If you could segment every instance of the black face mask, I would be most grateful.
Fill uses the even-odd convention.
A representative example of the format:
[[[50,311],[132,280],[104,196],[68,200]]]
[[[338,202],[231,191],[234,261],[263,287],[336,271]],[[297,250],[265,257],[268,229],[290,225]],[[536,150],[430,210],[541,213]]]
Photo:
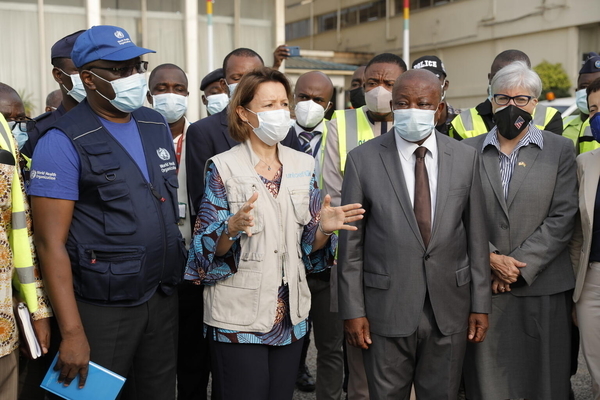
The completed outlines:
[[[352,105],[352,107],[356,109],[361,107],[365,105],[366,104],[365,99],[364,89],[362,87],[358,87],[349,91],[350,95],[350,101]]]
[[[528,126],[532,119],[532,115],[526,111],[514,105],[510,105],[494,114],[494,119],[498,129],[499,134],[509,140],[511,140],[515,138]]]

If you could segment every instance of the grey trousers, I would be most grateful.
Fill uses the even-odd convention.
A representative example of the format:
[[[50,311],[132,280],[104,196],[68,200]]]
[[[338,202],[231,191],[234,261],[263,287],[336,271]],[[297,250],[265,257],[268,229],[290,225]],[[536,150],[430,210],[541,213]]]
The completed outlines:
[[[311,306],[310,315],[313,325],[314,341],[317,352],[317,367],[316,396],[317,400],[340,400],[342,396],[343,372],[343,352],[342,348],[343,338],[343,321],[339,319],[337,313],[331,312],[329,308],[331,297],[330,283],[321,279],[317,276],[308,275],[308,283],[311,293]]]
[[[427,298],[417,331],[408,337],[386,337],[371,333],[372,343],[368,350],[363,350],[363,356],[371,400],[385,400],[408,399],[413,383],[418,400],[457,400],[463,361],[467,342],[467,331],[444,337],[437,326],[429,300]]]

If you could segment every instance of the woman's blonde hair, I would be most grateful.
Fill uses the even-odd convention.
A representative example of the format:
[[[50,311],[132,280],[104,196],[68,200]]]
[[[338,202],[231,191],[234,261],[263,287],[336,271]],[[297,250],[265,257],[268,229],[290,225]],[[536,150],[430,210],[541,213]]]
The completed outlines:
[[[266,67],[262,67],[244,75],[235,90],[234,94],[229,103],[228,124],[229,133],[232,139],[238,142],[245,142],[249,137],[252,129],[250,125],[242,120],[236,111],[239,106],[246,108],[248,104],[252,101],[260,85],[267,82],[279,82],[284,86],[289,103],[291,104],[292,93],[290,83],[284,74],[276,70]]]

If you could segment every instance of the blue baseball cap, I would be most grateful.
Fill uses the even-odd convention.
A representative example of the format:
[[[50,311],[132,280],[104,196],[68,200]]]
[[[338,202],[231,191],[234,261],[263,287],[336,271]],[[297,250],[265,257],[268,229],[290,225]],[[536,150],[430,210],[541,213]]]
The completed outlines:
[[[105,25],[94,26],[83,33],[78,37],[75,43],[71,54],[71,58],[76,67],[79,68],[88,63],[96,60],[119,61],[124,61],[132,59],[148,53],[155,53],[155,51],[137,46],[132,42],[128,33],[123,29],[115,26]]]

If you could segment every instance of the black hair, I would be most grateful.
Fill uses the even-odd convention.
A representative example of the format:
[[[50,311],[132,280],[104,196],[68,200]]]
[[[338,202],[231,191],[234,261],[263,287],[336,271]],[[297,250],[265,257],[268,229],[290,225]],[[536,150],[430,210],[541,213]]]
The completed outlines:
[[[65,57],[56,57],[51,59],[51,64],[55,67],[64,70],[64,60],[69,58]]]
[[[391,53],[383,53],[377,55],[370,60],[365,67],[365,72],[372,64],[384,63],[395,64],[399,66],[403,72],[407,71],[407,66],[403,59],[399,56]]]
[[[589,97],[589,95],[595,92],[600,91],[600,78],[597,78],[591,83],[587,86],[586,91],[587,97]]]
[[[260,55],[258,53],[251,49],[247,48],[239,48],[232,51],[224,58],[223,63],[223,67],[222,67],[225,74],[227,63],[228,61],[231,56],[246,57],[255,57],[259,58],[262,64],[264,65],[264,61]]]
[[[158,72],[163,69],[175,69],[181,71],[185,79],[185,84],[187,88],[188,84],[188,79],[186,74],[184,70],[177,65],[169,63],[159,65],[153,69],[149,76],[148,81],[149,86],[156,74]]]

